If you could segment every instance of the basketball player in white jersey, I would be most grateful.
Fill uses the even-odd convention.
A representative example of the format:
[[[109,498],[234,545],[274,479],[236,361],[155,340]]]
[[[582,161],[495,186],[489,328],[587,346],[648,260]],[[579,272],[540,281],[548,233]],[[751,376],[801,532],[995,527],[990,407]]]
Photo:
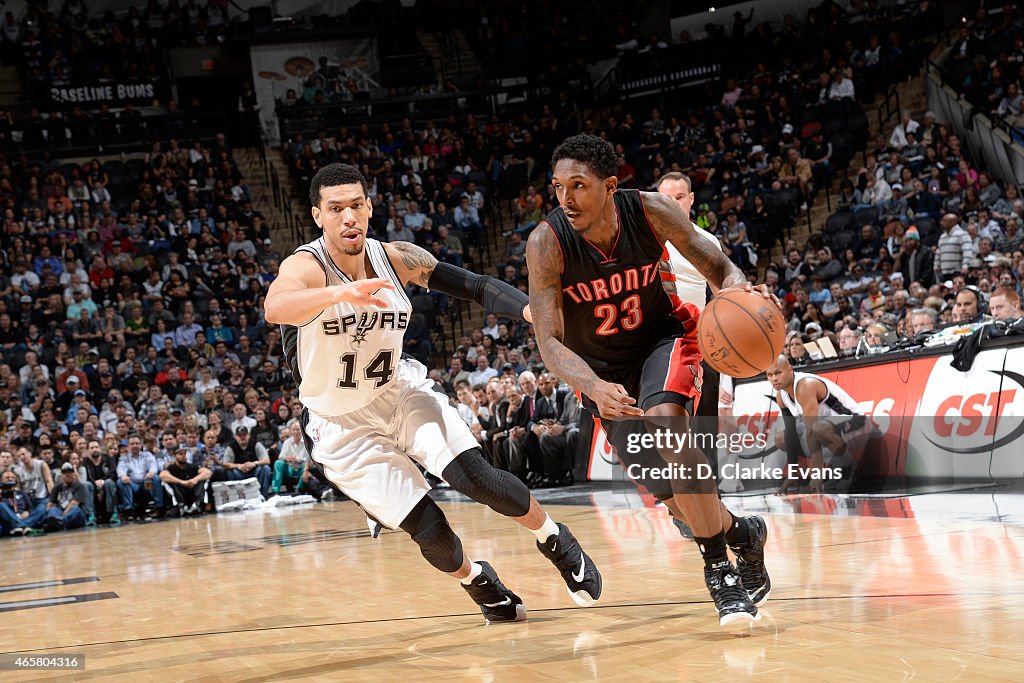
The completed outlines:
[[[670,243],[665,244],[669,258],[661,264],[663,285],[676,307],[686,304],[693,304],[702,313],[708,300],[709,283],[691,263]],[[702,396],[697,406],[696,416],[700,431],[717,435],[719,429],[728,428],[728,419],[724,424],[719,422],[723,399],[731,396],[731,378],[727,376],[721,377],[707,362],[702,362]],[[657,185],[657,190],[673,199],[686,214],[690,215],[695,197],[689,177],[679,172],[670,172],[661,176]],[[737,458],[737,456],[728,452],[719,455],[713,446],[705,453],[716,470],[726,463],[719,462],[719,456]],[[742,491],[742,487],[737,478],[721,482],[719,489],[724,492]],[[721,243],[713,234],[695,226],[695,233],[721,250]],[[673,520],[683,535],[690,539],[688,527],[679,520]],[[721,391],[727,383],[729,389],[725,392]]]
[[[780,355],[774,364],[766,371],[768,380],[777,393],[775,399],[783,416],[776,422],[775,445],[785,453],[789,463],[797,463],[798,449],[810,457],[812,471],[821,473],[826,466],[844,468],[844,480],[848,479],[846,470],[853,464],[852,454],[863,447],[872,429],[871,421],[860,412],[856,401],[840,386],[826,378],[806,373],[796,373],[784,355]],[[823,478],[812,476],[809,480],[809,493],[821,493]],[[788,476],[777,493],[785,495],[792,481]]]
[[[372,210],[365,179],[354,166],[333,163],[320,170],[311,181],[312,217],[324,234],[284,260],[266,298],[266,321],[283,325],[285,352],[297,380],[304,409],[303,422],[312,462],[334,486],[361,506],[368,516],[387,527],[408,532],[429,564],[459,580],[490,622],[524,620],[527,613],[521,599],[504,586],[489,563],[468,558],[438,505],[426,495],[430,488],[416,463],[464,494],[525,526],[536,536],[538,549],[558,568],[574,601],[586,607],[601,595],[601,575],[566,526],[554,523],[517,477],[489,466],[470,430],[443,394],[435,392],[423,364],[402,357],[403,338],[413,308],[404,288],[408,282],[473,301],[502,317],[529,318],[527,295],[492,278],[436,261],[427,251],[407,242],[383,243],[365,237]]]

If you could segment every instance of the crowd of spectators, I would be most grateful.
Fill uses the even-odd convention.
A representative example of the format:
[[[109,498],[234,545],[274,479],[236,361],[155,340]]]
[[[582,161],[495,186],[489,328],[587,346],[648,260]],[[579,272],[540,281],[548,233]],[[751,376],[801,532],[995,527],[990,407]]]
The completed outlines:
[[[1024,113],[1022,109],[1021,80],[1024,63],[1024,11],[1019,4],[1006,3],[996,12],[991,12],[984,7],[979,7],[970,22],[965,22],[960,28],[943,65],[948,81],[978,110],[1006,123],[1015,130],[1014,139],[1018,142],[1024,141],[1024,135],[1019,130],[1024,127]]]
[[[257,478],[263,495],[297,489],[319,495],[322,487],[308,476],[297,425],[298,403],[290,373],[283,366],[279,331],[264,324],[262,309],[265,291],[276,275],[280,259],[263,215],[252,206],[250,191],[222,134],[210,145],[155,145],[150,154],[133,162],[63,164],[0,158],[0,184],[4,205],[0,283],[0,468],[17,476],[6,475],[0,525],[13,533],[122,520],[133,516],[198,513],[210,507],[205,481]]]
[[[158,87],[168,83],[162,51],[168,48],[189,45],[216,45],[226,42],[228,26],[228,2],[224,0],[169,0],[165,3],[153,0],[143,4],[129,6],[126,13],[116,16],[112,10],[99,16],[90,14],[88,3],[83,0],[65,0],[59,8],[47,9],[46,3],[28,3],[19,17],[7,10],[0,25],[1,56],[5,64],[17,64],[24,68],[30,99],[39,99],[51,87],[70,87],[118,83],[138,86],[147,85]]]
[[[1024,201],[1017,186],[1000,184],[988,171],[978,169],[956,135],[925,111],[919,122],[906,110],[888,136],[879,136],[855,180],[841,182],[839,210],[828,219],[824,231],[812,234],[803,246],[789,239],[784,262],[770,265],[765,276],[783,301],[790,331],[786,348],[793,362],[811,362],[804,344],[827,335],[841,354],[878,353],[913,345],[954,343],[958,336],[994,320],[1012,322],[1020,317],[1021,280],[1024,275]]]

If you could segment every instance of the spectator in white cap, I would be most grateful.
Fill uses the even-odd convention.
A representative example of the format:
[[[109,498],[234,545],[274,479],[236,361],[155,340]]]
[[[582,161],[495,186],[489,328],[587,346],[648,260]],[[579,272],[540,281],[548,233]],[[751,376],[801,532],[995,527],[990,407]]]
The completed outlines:
[[[891,187],[891,197],[880,205],[881,213],[880,219],[882,226],[898,220],[905,225],[909,221],[908,216],[908,202],[904,197],[902,184],[898,183],[894,183]]]

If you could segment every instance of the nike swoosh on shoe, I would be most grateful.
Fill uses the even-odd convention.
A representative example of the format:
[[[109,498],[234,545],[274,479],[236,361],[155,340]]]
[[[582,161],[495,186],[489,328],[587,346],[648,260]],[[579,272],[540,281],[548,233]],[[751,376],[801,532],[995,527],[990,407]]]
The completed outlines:
[[[578,574],[573,572],[572,577],[575,581],[579,582],[583,580],[585,571],[586,563],[585,557],[581,558],[581,563]]]
[[[512,603],[511,597],[508,596],[501,602],[489,604],[484,604],[485,607],[492,608],[508,605]]]

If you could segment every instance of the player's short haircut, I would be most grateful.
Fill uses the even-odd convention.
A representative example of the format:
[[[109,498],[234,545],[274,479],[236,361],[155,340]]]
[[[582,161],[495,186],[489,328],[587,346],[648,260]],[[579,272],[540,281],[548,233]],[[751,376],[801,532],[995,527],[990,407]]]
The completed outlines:
[[[596,136],[587,134],[579,134],[568,138],[559,145],[552,154],[551,163],[552,170],[559,160],[567,159],[577,161],[584,164],[602,180],[617,174],[618,170],[618,159],[613,146],[610,142]]]
[[[685,182],[689,192],[692,192],[692,183],[690,178],[684,173],[674,171],[663,174],[659,179],[656,186],[656,189],[660,190],[663,183],[667,181],[680,181]]]
[[[311,180],[309,194],[311,205],[319,207],[321,199],[320,188],[354,184],[359,184],[363,190],[364,196],[368,196],[368,187],[365,178],[356,167],[348,164],[332,163],[320,169]]]
[[[990,295],[990,299],[996,296],[1000,296],[1006,299],[1010,305],[1020,305],[1020,297],[1014,289],[1009,287],[999,287]]]

